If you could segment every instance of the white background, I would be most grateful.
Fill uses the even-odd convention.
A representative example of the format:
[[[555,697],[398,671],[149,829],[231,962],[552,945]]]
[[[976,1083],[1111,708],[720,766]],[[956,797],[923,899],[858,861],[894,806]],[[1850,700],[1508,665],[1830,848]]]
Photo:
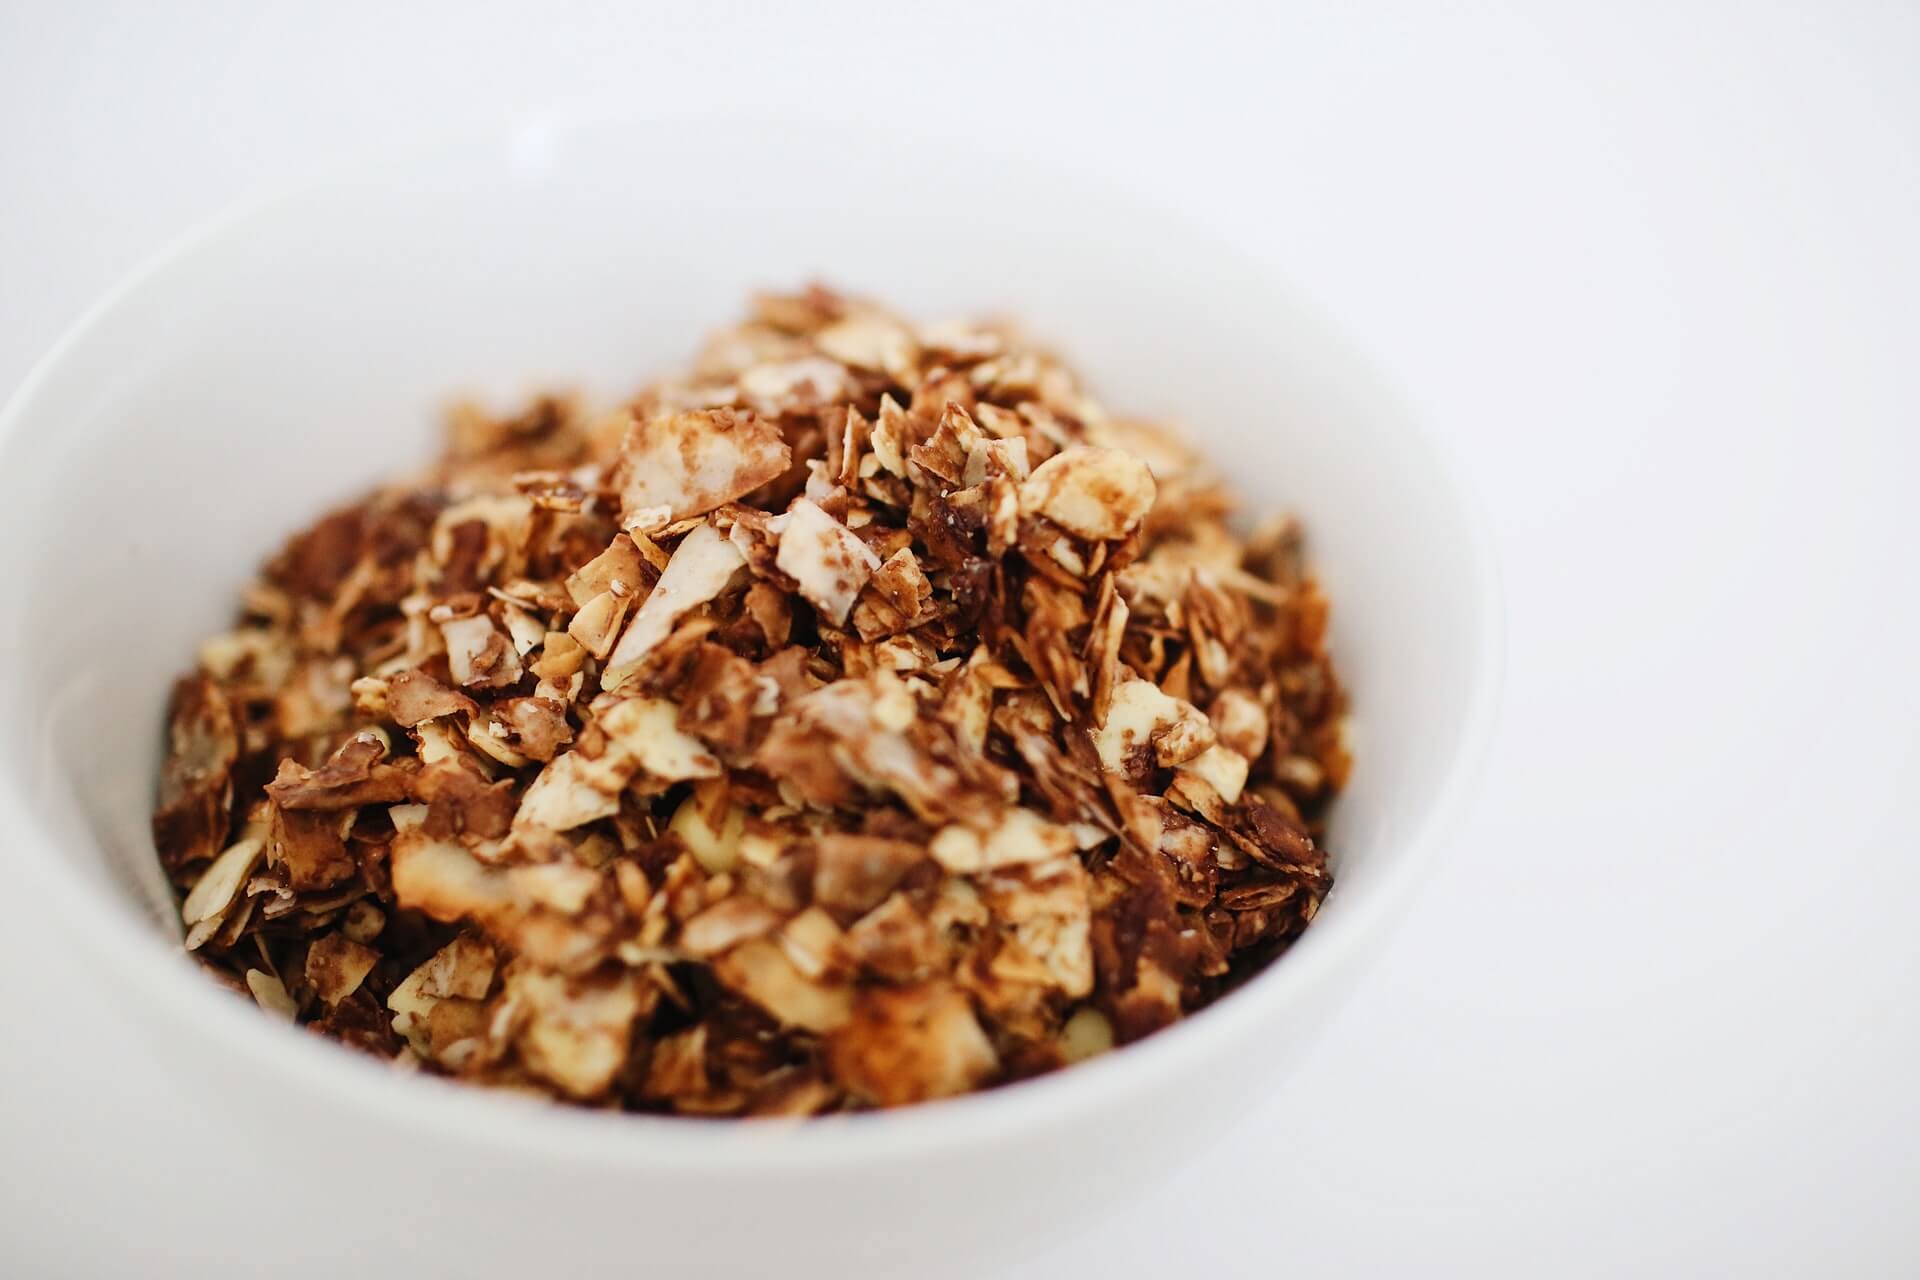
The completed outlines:
[[[1392,1275],[1920,1275],[1920,788],[1920,574],[1920,6],[1850,4],[1046,6],[554,5],[96,5],[0,0],[0,390],[10,390],[80,308],[163,242],[233,199],[384,138],[525,111],[610,104],[673,112],[736,109],[970,128],[1018,150],[1070,155],[1217,226],[1321,302],[1456,449],[1486,508],[1503,561],[1511,644],[1505,709],[1478,810],[1351,1008],[1239,1130],[1164,1187],[1035,1258],[1021,1275]],[[207,1142],[70,956],[86,939],[54,936],[27,901],[8,897],[0,940],[0,1271],[20,1275],[184,1273],[270,1177]],[[182,1226],[166,1245],[115,1230],[135,1203]]]

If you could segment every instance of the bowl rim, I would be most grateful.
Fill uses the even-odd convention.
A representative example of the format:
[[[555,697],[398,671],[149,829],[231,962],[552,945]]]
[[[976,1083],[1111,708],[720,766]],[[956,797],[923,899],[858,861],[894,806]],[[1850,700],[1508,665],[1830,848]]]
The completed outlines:
[[[1341,900],[1290,946],[1285,956],[1209,1007],[1124,1049],[1066,1069],[976,1094],[889,1111],[787,1121],[720,1123],[701,1118],[615,1113],[564,1105],[402,1072],[266,1017],[209,981],[95,877],[54,852],[61,839],[40,819],[15,769],[0,769],[0,816],[10,830],[5,846],[81,936],[103,986],[118,983],[214,1043],[217,1051],[394,1126],[428,1131],[438,1139],[613,1167],[706,1170],[824,1168],[989,1146],[1013,1134],[1066,1126],[1076,1117],[1146,1093],[1152,1083],[1195,1071],[1249,1031],[1373,954],[1473,798],[1498,711],[1505,653],[1499,574],[1483,510],[1446,443],[1422,427],[1395,385],[1352,346],[1331,320],[1248,250],[1131,188],[1071,166],[1050,168],[1053,177],[1156,216],[1211,252],[1237,263],[1256,287],[1280,293],[1357,362],[1374,390],[1396,411],[1465,536],[1472,613],[1479,640],[1464,682],[1468,695],[1460,733],[1429,807],[1411,821],[1394,873],[1357,901]],[[596,113],[502,121],[377,146],[235,202],[152,253],[83,311],[31,368],[0,411],[0,452],[14,440],[69,357],[124,305],[217,254],[225,237],[338,183],[374,177],[381,167],[416,151],[478,147],[506,158],[533,133],[661,124],[671,116]],[[814,121],[815,125],[899,146],[916,139],[872,124]]]

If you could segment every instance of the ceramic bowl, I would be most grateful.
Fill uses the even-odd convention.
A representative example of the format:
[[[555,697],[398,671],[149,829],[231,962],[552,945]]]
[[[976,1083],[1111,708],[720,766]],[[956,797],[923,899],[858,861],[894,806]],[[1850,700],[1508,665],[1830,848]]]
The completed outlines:
[[[867,1261],[917,1274],[982,1268],[1161,1177],[1284,1082],[1285,1068],[1374,953],[1467,794],[1495,699],[1500,614],[1486,548],[1447,464],[1380,376],[1281,284],[1198,229],[1099,184],[976,149],[815,126],[677,122],[530,126],[391,153],[252,206],[168,252],[96,306],[39,366],[0,417],[0,533],[14,581],[0,684],[0,808],[6,860],[61,918],[73,948],[149,1032],[157,1069],[175,1073],[181,1104],[252,1151],[257,1192],[312,1208],[310,1232],[260,1242],[314,1263],[493,1274],[533,1267],[806,1267]],[[1178,423],[1232,476],[1252,509],[1298,512],[1335,607],[1332,645],[1352,693],[1356,770],[1334,821],[1337,885],[1303,940],[1241,990],[1169,1031],[1080,1067],[983,1095],[903,1111],[794,1124],[679,1121],[553,1107],[401,1074],[272,1020],[218,988],[184,959],[148,834],[169,681],[231,613],[252,568],[291,531],[435,447],[441,408],[460,393],[495,402],[554,385],[612,398],[688,357],[701,335],[736,315],[748,291],[817,279],[884,298],[913,315],[1014,314],[1077,363],[1109,406]],[[199,1229],[253,1230],[244,1211]]]

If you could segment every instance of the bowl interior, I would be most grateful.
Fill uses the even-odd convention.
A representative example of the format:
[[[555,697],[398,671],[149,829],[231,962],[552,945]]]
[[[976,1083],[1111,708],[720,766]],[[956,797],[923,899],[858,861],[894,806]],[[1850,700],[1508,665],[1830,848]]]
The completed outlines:
[[[97,928],[128,928],[112,911],[163,935],[175,927],[147,834],[167,689],[205,636],[226,624],[252,568],[293,529],[435,447],[441,409],[457,394],[498,402],[556,385],[612,398],[688,356],[703,333],[735,316],[747,291],[818,278],[889,300],[915,315],[1010,313],[1054,342],[1116,411],[1180,423],[1237,482],[1251,511],[1292,510],[1306,520],[1312,558],[1333,597],[1335,654],[1352,689],[1357,769],[1336,821],[1337,887],[1309,936],[1341,934],[1349,918],[1406,872],[1464,765],[1490,690],[1493,602],[1460,497],[1398,404],[1310,311],[1193,229],[1099,187],[984,155],[963,158],[877,137],[686,123],[538,129],[388,157],[226,222],[125,287],[68,339],[9,408],[0,437],[0,511],[17,571],[0,705],[15,730],[0,740],[14,850],[80,879]],[[1285,961],[1249,988],[1284,979]]]

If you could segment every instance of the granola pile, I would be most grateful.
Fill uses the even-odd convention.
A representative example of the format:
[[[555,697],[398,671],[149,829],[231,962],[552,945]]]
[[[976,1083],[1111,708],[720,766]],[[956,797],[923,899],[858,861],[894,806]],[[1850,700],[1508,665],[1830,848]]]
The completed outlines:
[[[757,300],[748,321],[713,338],[688,373],[598,417],[549,398],[510,418],[456,412],[446,455],[429,471],[325,517],[268,563],[235,629],[209,641],[174,693],[154,834],[162,864],[181,894],[187,949],[266,1009],[406,1067],[598,1105],[702,1115],[811,1114],[921,1102],[1049,1071],[1143,1036],[1206,1004],[1270,959],[1311,920],[1329,885],[1321,820],[1349,765],[1339,739],[1343,698],[1323,644],[1328,603],[1302,568],[1298,527],[1283,518],[1236,535],[1229,497],[1192,453],[1162,432],[1106,414],[1057,361],[998,325],[915,327],[870,304],[817,289]]]

